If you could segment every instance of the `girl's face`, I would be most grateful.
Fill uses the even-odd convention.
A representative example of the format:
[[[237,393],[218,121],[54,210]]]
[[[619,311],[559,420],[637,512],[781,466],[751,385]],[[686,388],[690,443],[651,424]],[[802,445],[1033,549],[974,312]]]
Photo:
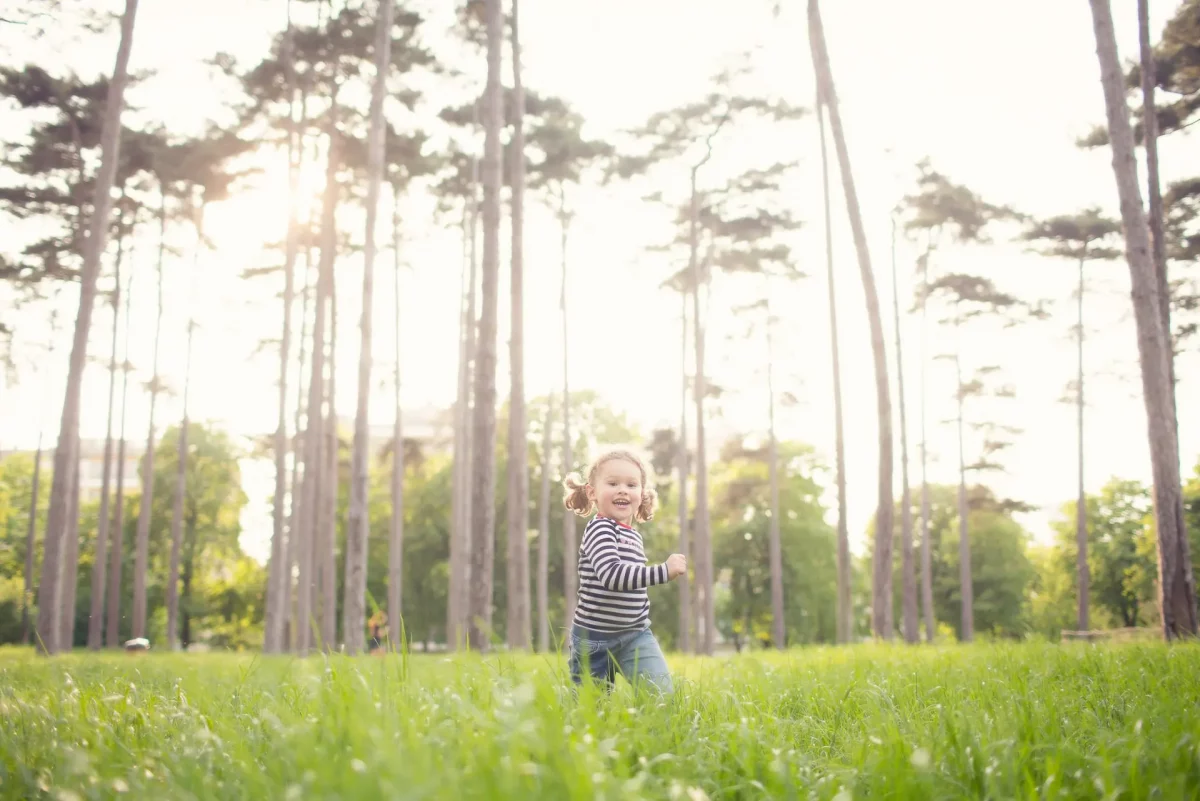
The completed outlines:
[[[630,526],[642,501],[643,490],[641,472],[637,465],[625,459],[610,459],[600,466],[596,474],[594,483],[587,486],[588,497],[596,504],[599,514]]]

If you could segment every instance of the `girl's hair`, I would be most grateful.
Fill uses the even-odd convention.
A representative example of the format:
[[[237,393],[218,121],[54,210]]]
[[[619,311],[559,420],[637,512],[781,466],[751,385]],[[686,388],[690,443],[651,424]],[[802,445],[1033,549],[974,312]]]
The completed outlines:
[[[642,522],[652,520],[657,497],[655,490],[649,486],[647,471],[643,460],[632,451],[627,449],[612,449],[602,453],[592,463],[588,471],[586,480],[578,473],[573,473],[567,476],[564,482],[565,491],[564,506],[578,516],[585,517],[592,513],[595,504],[587,496],[587,486],[594,483],[601,467],[609,461],[620,460],[627,461],[636,466],[640,473],[642,486],[642,498],[641,503],[635,514],[635,522]]]

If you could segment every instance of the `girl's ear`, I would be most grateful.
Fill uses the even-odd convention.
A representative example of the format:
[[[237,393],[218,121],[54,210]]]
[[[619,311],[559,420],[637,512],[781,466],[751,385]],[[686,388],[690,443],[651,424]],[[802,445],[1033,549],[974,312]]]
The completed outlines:
[[[595,502],[595,489],[590,484],[586,484],[584,488],[589,501]]]

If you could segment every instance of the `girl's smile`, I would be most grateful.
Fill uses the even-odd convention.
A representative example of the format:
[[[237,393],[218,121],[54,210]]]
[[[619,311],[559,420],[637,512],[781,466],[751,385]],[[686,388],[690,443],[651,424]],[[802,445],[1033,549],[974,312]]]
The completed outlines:
[[[631,524],[642,501],[643,493],[641,474],[638,466],[624,459],[613,459],[604,463],[598,472],[594,485],[589,484],[587,488],[589,498],[596,504],[599,514],[626,525]]]

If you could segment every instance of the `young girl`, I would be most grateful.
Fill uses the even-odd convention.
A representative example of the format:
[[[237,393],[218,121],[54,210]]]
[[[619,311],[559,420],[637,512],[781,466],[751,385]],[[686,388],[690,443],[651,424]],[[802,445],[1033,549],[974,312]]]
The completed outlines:
[[[618,670],[635,686],[644,680],[665,694],[673,691],[670,674],[657,640],[650,630],[648,587],[669,582],[687,571],[685,556],[673,553],[663,564],[647,565],[642,539],[632,524],[652,519],[657,494],[647,484],[647,473],[641,460],[630,451],[614,450],[602,454],[592,465],[585,481],[576,473],[566,478],[564,505],[582,518],[596,512],[585,528],[578,555],[578,598],[570,640],[569,665],[572,681],[580,684],[584,670],[611,688]]]

